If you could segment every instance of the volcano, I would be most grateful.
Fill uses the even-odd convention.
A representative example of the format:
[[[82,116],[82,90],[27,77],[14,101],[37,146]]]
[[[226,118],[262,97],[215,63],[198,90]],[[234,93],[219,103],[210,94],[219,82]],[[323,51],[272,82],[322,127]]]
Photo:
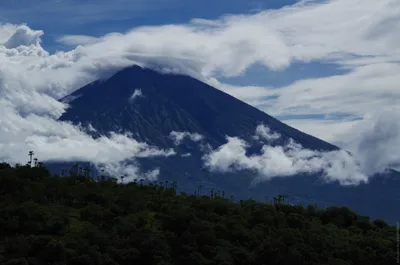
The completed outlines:
[[[98,80],[79,89],[61,100],[70,106],[60,119],[75,124],[90,125],[95,129],[91,133],[94,138],[114,132],[129,132],[137,140],[162,148],[172,148],[179,154],[172,157],[138,158],[141,167],[145,169],[160,168],[160,180],[176,180],[180,189],[187,192],[199,191],[208,196],[211,189],[224,191],[228,196],[233,195],[237,199],[245,199],[252,198],[261,201],[269,200],[277,194],[287,195],[291,203],[316,204],[321,206],[338,205],[348,206],[360,213],[392,222],[397,221],[396,205],[400,202],[398,192],[400,173],[393,171],[388,175],[375,176],[370,183],[356,186],[342,186],[337,183],[321,183],[319,174],[299,174],[288,177],[275,178],[252,186],[255,175],[253,171],[243,170],[222,173],[210,171],[204,167],[203,152],[197,142],[186,139],[178,146],[170,136],[172,132],[181,132],[196,133],[203,136],[208,145],[213,149],[226,143],[226,136],[238,137],[250,143],[252,148],[248,151],[256,153],[261,145],[253,139],[255,128],[261,124],[267,125],[271,132],[279,134],[280,138],[273,142],[274,146],[282,146],[291,139],[306,149],[324,152],[339,150],[338,147],[291,127],[261,111],[217,89],[189,76],[173,74],[164,74],[150,69],[132,66],[118,72],[106,80]]]

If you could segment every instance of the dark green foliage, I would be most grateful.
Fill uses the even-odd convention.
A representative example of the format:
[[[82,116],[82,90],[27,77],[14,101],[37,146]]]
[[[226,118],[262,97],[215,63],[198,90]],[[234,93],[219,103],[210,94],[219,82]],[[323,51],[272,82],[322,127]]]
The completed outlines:
[[[145,185],[141,181],[124,185],[118,184],[114,180],[95,182],[86,177],[51,177],[45,167],[19,166],[15,168],[0,162],[0,264],[30,265],[53,264],[118,265],[133,264],[177,265],[270,264],[316,264],[365,265],[394,264],[396,257],[396,229],[382,220],[370,221],[368,217],[360,216],[345,207],[331,207],[323,210],[315,206],[305,207],[286,205],[284,196],[274,197],[274,204],[259,203],[253,200],[234,202],[221,191],[212,191],[210,197],[200,195],[205,191],[199,186],[195,196],[183,194],[176,195],[177,182]]]

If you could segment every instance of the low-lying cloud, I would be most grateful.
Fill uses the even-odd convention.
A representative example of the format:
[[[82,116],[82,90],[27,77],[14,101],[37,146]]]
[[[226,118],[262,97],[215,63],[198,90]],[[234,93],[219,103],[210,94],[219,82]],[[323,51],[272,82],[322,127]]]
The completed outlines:
[[[372,174],[378,172],[383,172],[389,168],[400,170],[400,154],[399,150],[400,142],[400,108],[396,107],[386,111],[376,113],[372,116],[365,119],[351,129],[345,134],[346,144],[351,149],[354,154],[361,162],[365,171],[369,174]]]
[[[227,143],[204,155],[203,159],[206,167],[212,171],[227,172],[232,172],[240,170],[250,170],[255,172],[258,176],[256,181],[263,181],[278,177],[286,177],[296,175],[302,173],[321,173],[325,181],[329,182],[334,181],[338,181],[343,185],[350,185],[357,184],[368,181],[368,177],[359,164],[349,153],[343,150],[327,152],[322,152],[306,149],[291,139],[283,146],[272,146],[268,144],[263,145],[259,154],[248,155],[246,152],[250,145],[240,138],[226,136]],[[272,133],[268,127],[264,125],[259,125],[256,130],[256,135],[262,133],[265,139],[275,139],[280,136],[276,132]]]
[[[253,137],[255,140],[263,141],[272,142],[280,138],[281,137],[279,133],[272,132],[269,127],[262,124],[261,124],[256,127],[255,134]]]
[[[130,102],[132,103],[136,98],[143,97],[143,94],[141,89],[135,89],[134,92],[129,99]]]
[[[125,184],[135,181],[146,180],[152,182],[157,180],[160,173],[160,169],[158,168],[145,172],[140,171],[140,165],[132,161],[127,161],[123,162],[113,163],[108,163],[104,165],[100,165],[98,169],[102,170],[111,176],[117,178],[117,182]]]
[[[32,114],[23,117],[15,111],[11,109],[5,109],[2,105],[2,109],[7,116],[0,119],[0,161],[6,161],[14,163],[23,163],[22,158],[27,157],[28,150],[34,150],[41,161],[90,161],[96,165],[105,164],[112,165],[112,170],[108,173],[122,173],[126,171],[124,168],[124,161],[133,159],[136,157],[170,156],[176,153],[172,150],[162,150],[137,141],[128,134],[118,134],[111,132],[109,136],[104,136],[94,139],[85,132],[86,130],[90,131],[94,129],[93,127],[83,128],[71,124],[67,122],[59,122],[49,117]],[[139,168],[135,171],[129,170],[132,172],[139,172]]]
[[[90,124],[88,128],[73,125],[67,122],[57,121],[58,117],[64,112],[73,98],[60,102],[58,98],[69,92],[68,86],[76,84],[80,85],[89,79],[87,73],[76,78],[70,75],[71,67],[78,61],[76,50],[72,53],[58,53],[50,56],[40,45],[40,37],[44,35],[42,31],[35,31],[26,26],[0,25],[0,161],[5,161],[11,163],[25,163],[28,151],[34,150],[39,161],[89,161],[99,168],[103,168],[110,175],[128,174],[127,179],[141,177],[154,179],[160,171],[141,172],[138,165],[134,163],[135,157],[150,157],[175,155],[174,150],[162,150],[137,141],[129,134],[117,134],[112,132],[107,136],[102,136],[95,138],[86,133],[95,130]],[[137,90],[135,96],[139,96]]]
[[[182,132],[172,131],[169,136],[173,141],[175,145],[180,145],[184,139],[188,138],[189,139],[194,142],[202,141],[201,140],[205,138],[201,135],[197,133]]]

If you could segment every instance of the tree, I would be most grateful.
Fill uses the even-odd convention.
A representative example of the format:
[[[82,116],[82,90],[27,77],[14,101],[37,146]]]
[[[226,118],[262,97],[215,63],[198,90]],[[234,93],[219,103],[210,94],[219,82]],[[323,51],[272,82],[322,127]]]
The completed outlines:
[[[389,227],[389,225],[383,220],[381,219],[377,219],[373,221],[373,224],[378,227],[382,229],[385,228]]]
[[[74,175],[61,178],[51,176],[46,168],[20,166],[12,167],[4,163],[0,163],[0,246],[0,264],[101,264],[105,265],[126,264],[222,264],[301,264],[306,265],[325,264],[384,265],[394,263],[396,256],[396,228],[382,220],[370,221],[369,217],[361,216],[344,207],[330,207],[322,210],[314,206],[305,207],[283,204],[286,197],[277,195],[272,205],[250,199],[236,203],[224,198],[224,192],[211,193],[211,197],[182,193],[178,195],[173,192],[175,181],[169,187],[163,182],[158,186],[145,183],[123,185],[111,176],[106,182],[80,181],[78,185],[70,185]],[[222,197],[211,199],[215,195],[222,195]]]
[[[11,165],[7,163],[3,162],[1,163],[0,164],[0,170],[5,169],[11,169]]]

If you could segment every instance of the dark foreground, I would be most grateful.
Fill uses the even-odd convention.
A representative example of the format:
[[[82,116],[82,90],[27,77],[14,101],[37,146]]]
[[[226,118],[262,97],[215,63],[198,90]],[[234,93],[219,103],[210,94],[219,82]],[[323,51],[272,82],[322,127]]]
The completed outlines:
[[[388,225],[382,220],[370,221],[368,217],[360,216],[345,207],[331,207],[323,210],[315,206],[288,206],[282,196],[276,196],[273,204],[258,203],[252,200],[234,202],[234,198],[224,198],[223,191],[214,191],[206,196],[176,195],[176,187],[179,183],[156,183],[149,186],[140,183],[118,184],[113,180],[95,182],[82,176],[70,177],[51,177],[46,168],[25,166],[12,168],[0,163],[0,264],[10,265],[41,264],[100,264],[104,265],[119,264],[163,265],[172,264],[192,265],[203,264],[215,265],[232,264],[339,264],[386,265],[396,263],[396,228]]]

